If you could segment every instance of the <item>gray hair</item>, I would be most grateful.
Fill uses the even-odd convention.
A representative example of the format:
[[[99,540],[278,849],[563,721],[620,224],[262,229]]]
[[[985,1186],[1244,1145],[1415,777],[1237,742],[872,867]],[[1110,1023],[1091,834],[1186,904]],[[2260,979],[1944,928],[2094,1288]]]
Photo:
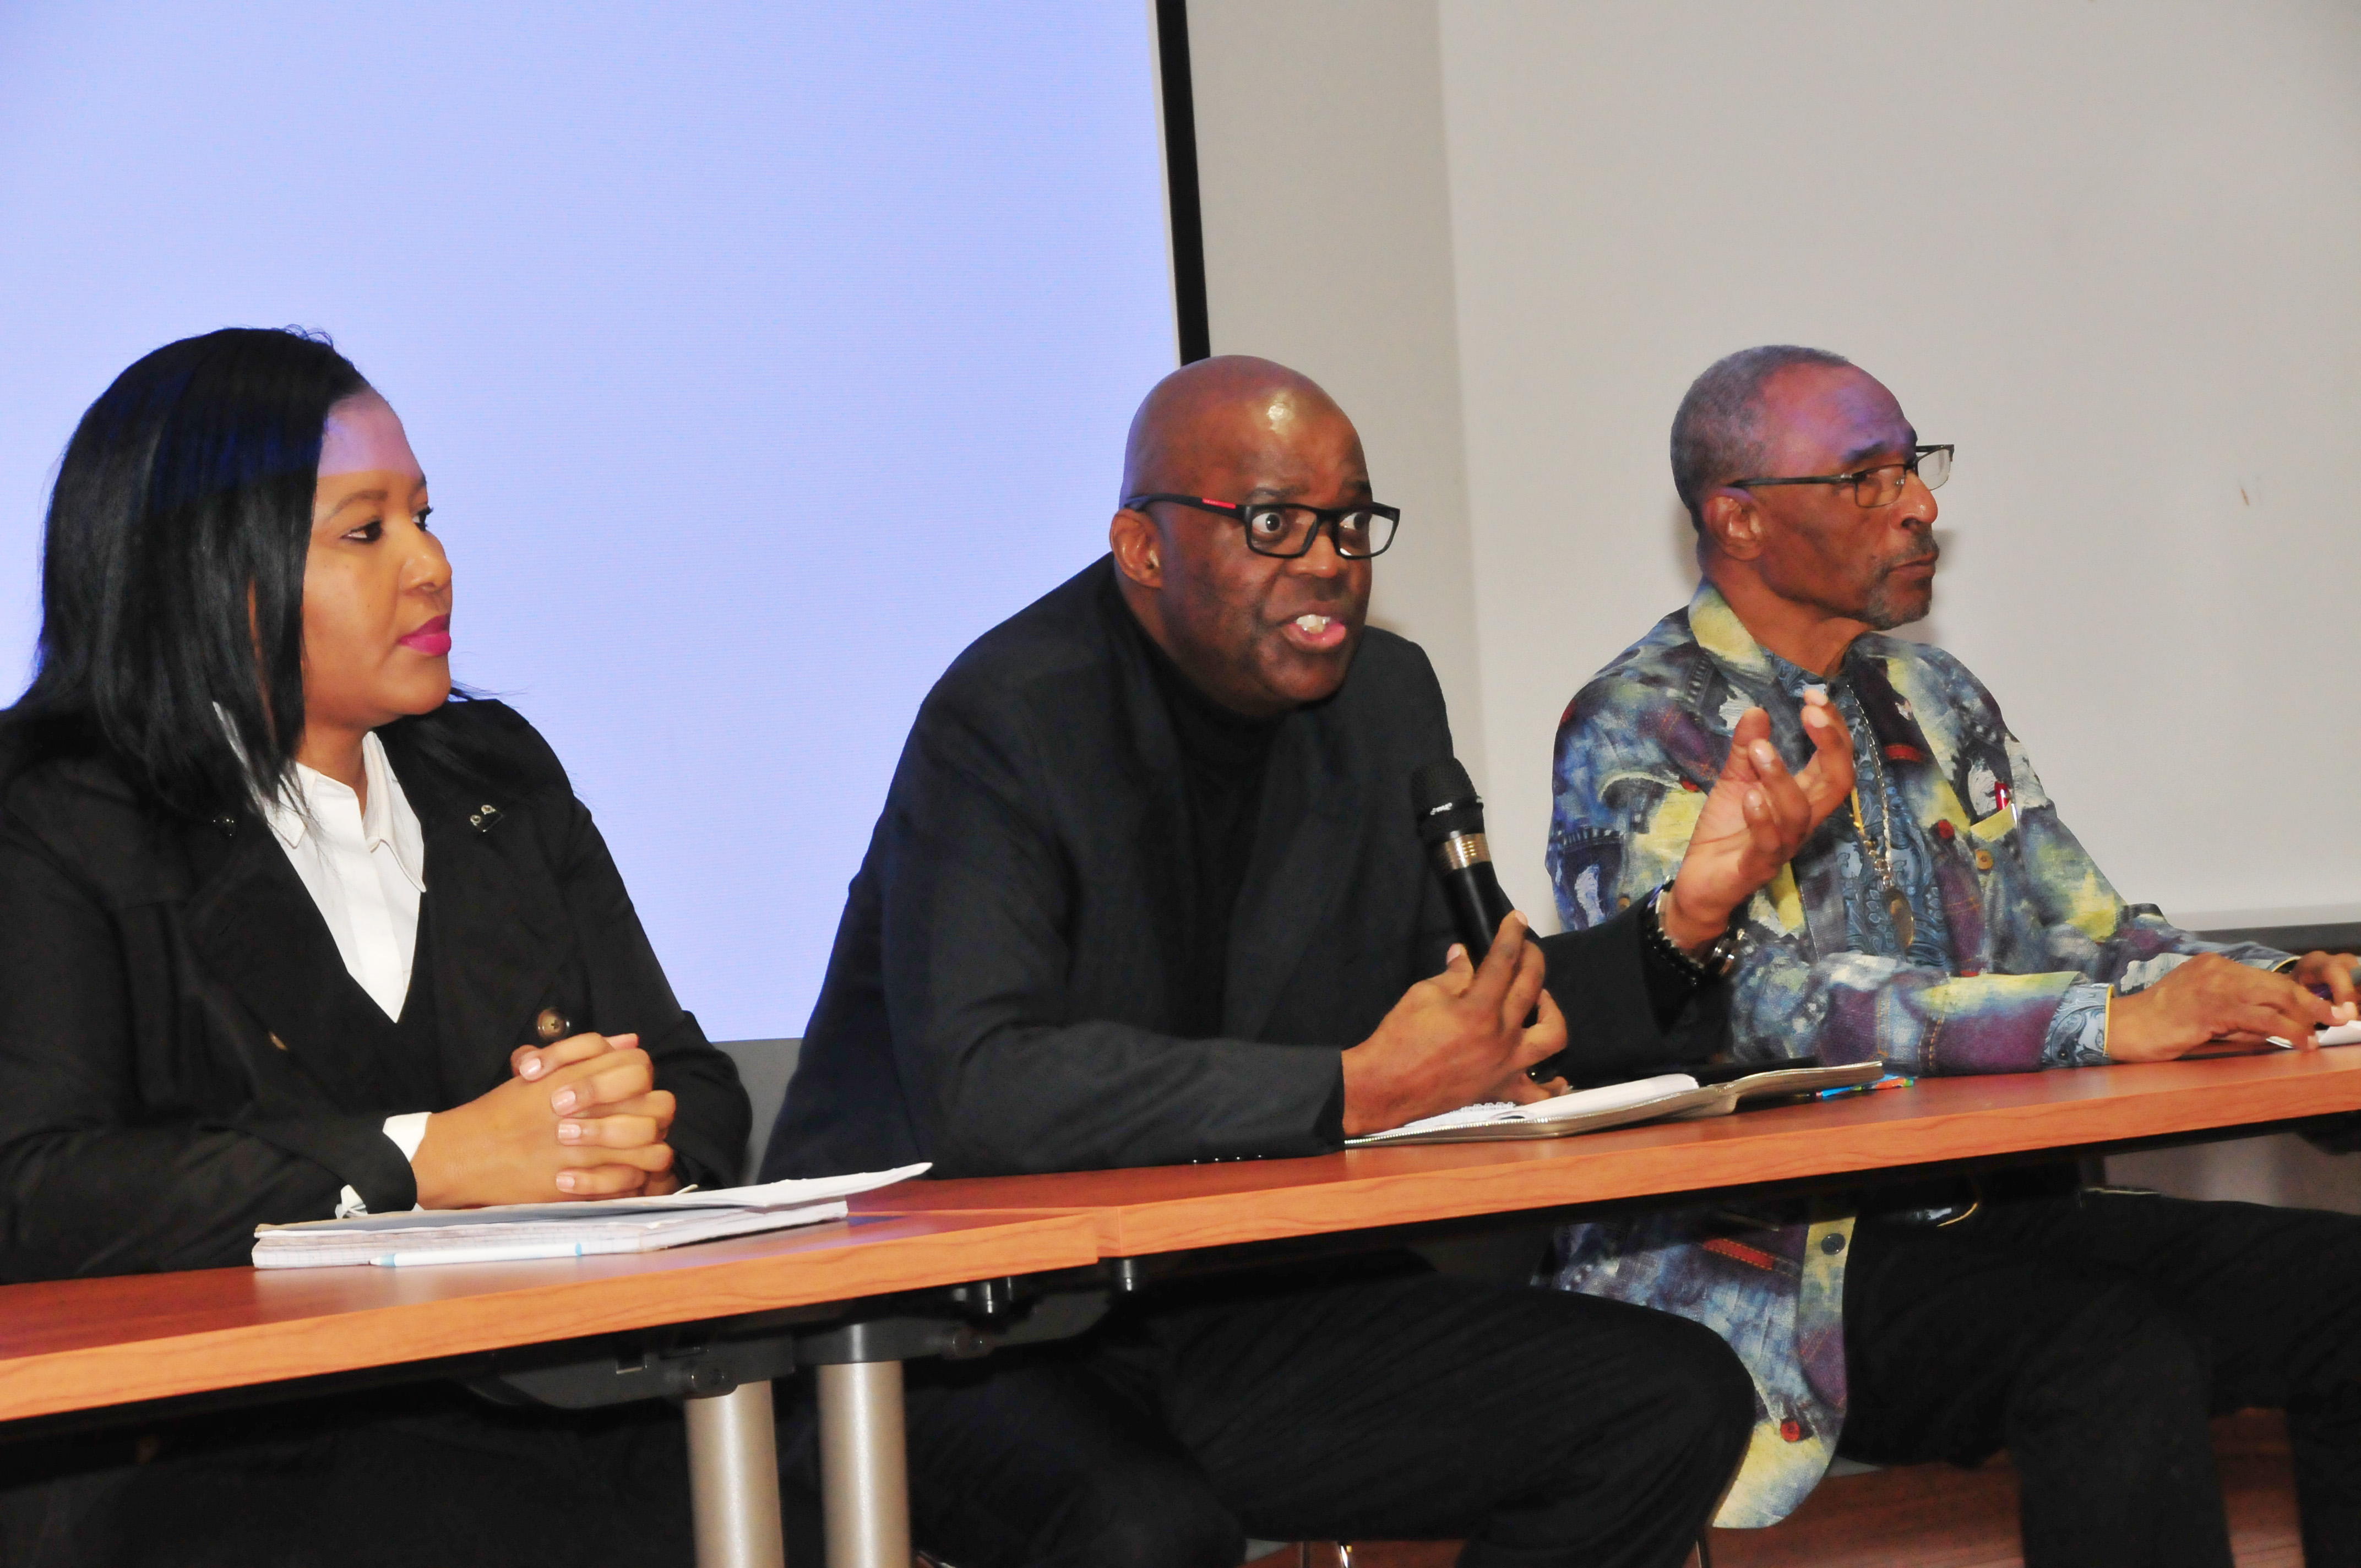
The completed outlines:
[[[1718,485],[1758,471],[1766,458],[1759,434],[1762,397],[1767,382],[1780,371],[1800,365],[1848,367],[1852,362],[1833,352],[1790,345],[1770,345],[1741,350],[1718,360],[1695,380],[1683,399],[1672,426],[1670,447],[1674,478],[1678,494],[1700,535],[1705,532],[1701,508],[1707,492]]]

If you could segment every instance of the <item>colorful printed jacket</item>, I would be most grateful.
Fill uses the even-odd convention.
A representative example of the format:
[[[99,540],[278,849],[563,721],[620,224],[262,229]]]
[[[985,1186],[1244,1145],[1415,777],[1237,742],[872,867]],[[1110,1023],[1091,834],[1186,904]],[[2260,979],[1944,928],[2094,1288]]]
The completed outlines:
[[[2152,906],[2125,905],[2061,820],[1991,695],[1956,659],[1936,648],[1870,634],[1853,643],[1835,686],[1850,725],[1871,834],[1894,844],[1894,869],[1917,910],[1916,947],[1898,941],[1849,810],[1836,811],[1743,915],[1752,944],[1730,982],[1732,1055],[1769,1062],[1813,1053],[1829,1064],[1881,1058],[1900,1074],[2007,1072],[2103,1060],[2104,998],[2144,989],[2199,951],[2275,968],[2289,955],[2252,945],[2224,948],[2172,927]],[[1586,927],[1673,876],[1726,752],[1734,720],[1750,706],[1767,709],[1779,750],[1795,765],[1806,758],[1797,672],[1760,647],[1716,590],[1703,585],[1687,609],[1670,615],[1580,690],[1558,729],[1549,869],[1565,925]],[[1564,1288],[1670,1310],[1714,1327],[1740,1352],[1758,1383],[1758,1421],[1746,1464],[1717,1523],[1767,1526],[1802,1502],[1832,1458],[1846,1404],[1840,1310],[1850,1211],[1791,1205],[1747,1212],[1692,1211],[1573,1227],[1562,1234],[1554,1280]],[[1880,822],[1879,796],[1893,806],[1891,829]]]

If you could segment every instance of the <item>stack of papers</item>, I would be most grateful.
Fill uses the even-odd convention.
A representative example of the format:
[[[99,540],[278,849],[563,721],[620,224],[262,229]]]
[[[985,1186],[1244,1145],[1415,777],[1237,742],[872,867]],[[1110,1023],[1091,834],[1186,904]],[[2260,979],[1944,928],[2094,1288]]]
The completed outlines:
[[[484,1263],[654,1251],[696,1242],[821,1223],[846,1216],[845,1198],[900,1182],[930,1168],[921,1163],[891,1170],[612,1201],[505,1205],[467,1210],[408,1212],[258,1228],[252,1261],[258,1268]]]

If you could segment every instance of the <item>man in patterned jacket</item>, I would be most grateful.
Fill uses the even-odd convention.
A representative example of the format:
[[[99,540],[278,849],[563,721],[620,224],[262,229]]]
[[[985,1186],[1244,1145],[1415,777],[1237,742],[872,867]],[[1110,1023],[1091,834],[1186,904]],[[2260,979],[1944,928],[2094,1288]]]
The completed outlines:
[[[2315,1028],[2355,1017],[2354,957],[2208,944],[2120,897],[2062,822],[1990,693],[1949,653],[1877,634],[1927,614],[1938,551],[1931,532],[1951,449],[1922,444],[1888,389],[1839,356],[1772,346],[1730,355],[1691,387],[1672,431],[1675,479],[1699,532],[1699,591],[1584,687],[1566,711],[1557,739],[1550,869],[1567,926],[1589,926],[1661,886],[1677,865],[1740,712],[1764,707],[1783,752],[1799,755],[1804,694],[1822,687],[1852,729],[1858,787],[1745,913],[1749,945],[1729,990],[1731,1052],[1741,1059],[1884,1060],[1899,1074],[2020,1071],[2177,1057],[2209,1040],[2283,1036],[2309,1047]],[[2290,1412],[2308,1564],[2361,1564],[2361,1219],[2092,1190],[2039,1175],[1862,1192],[1845,1201],[1664,1214],[1572,1228],[1560,1238],[1558,1285],[1679,1312],[1722,1332],[1756,1376],[1759,1423],[1719,1523],[1768,1525],[1800,1503],[1837,1453],[1874,1463],[1982,1459],[2005,1445],[2023,1475],[2021,1515],[2027,1566],[2232,1563],[2208,1436],[2209,1412],[2258,1405]]]

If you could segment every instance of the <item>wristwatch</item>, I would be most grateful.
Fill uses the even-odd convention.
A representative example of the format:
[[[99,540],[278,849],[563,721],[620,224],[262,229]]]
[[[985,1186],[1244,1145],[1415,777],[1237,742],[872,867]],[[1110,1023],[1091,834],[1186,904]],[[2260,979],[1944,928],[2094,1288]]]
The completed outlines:
[[[1642,922],[1644,937],[1699,983],[1726,979],[1742,957],[1748,941],[1744,929],[1736,920],[1705,946],[1693,951],[1678,945],[1663,927],[1659,904],[1672,885],[1668,883],[1656,888],[1647,900]]]

